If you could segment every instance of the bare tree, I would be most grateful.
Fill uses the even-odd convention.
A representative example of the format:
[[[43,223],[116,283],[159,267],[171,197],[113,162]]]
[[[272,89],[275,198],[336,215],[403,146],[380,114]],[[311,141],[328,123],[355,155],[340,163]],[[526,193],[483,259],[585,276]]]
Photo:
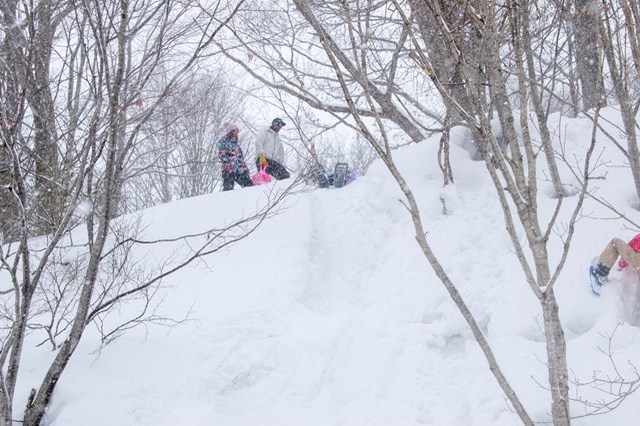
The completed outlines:
[[[568,370],[566,363],[566,345],[554,288],[571,246],[575,223],[587,192],[590,156],[594,148],[599,109],[594,119],[594,135],[580,174],[582,184],[571,207],[564,206],[564,189],[559,179],[548,121],[550,99],[564,99],[553,91],[561,71],[546,71],[554,56],[543,55],[542,43],[533,31],[530,16],[533,5],[523,1],[508,1],[504,4],[479,0],[459,2],[454,14],[439,1],[401,3],[394,1],[392,7],[369,1],[339,2],[314,2],[294,0],[294,4],[312,30],[311,34],[298,30],[300,23],[290,11],[287,27],[297,42],[281,45],[279,61],[258,50],[259,41],[234,28],[235,41],[239,42],[238,51],[226,53],[239,62],[239,50],[261,59],[268,72],[249,71],[263,83],[302,99],[313,107],[332,113],[337,120],[352,126],[365,138],[391,172],[405,196],[404,200],[413,220],[419,247],[448,291],[476,338],[496,379],[523,423],[533,425],[533,420],[501,371],[491,349],[456,287],[450,280],[427,241],[423,224],[411,190],[393,162],[391,133],[395,123],[412,141],[411,126],[399,124],[379,95],[383,87],[389,97],[405,107],[405,118],[424,130],[410,105],[428,103],[428,91],[418,91],[408,98],[404,97],[407,77],[414,85],[417,78],[425,76],[455,115],[477,134],[488,174],[494,184],[497,198],[503,210],[505,223],[526,282],[539,303],[543,315],[547,349],[548,379],[552,403],[551,411],[554,424],[562,425],[570,423]],[[550,168],[557,195],[556,208],[551,218],[545,222],[537,204],[541,150],[546,165]],[[440,43],[456,73],[452,75],[436,71],[438,56],[432,54],[423,42],[425,28],[432,43]],[[555,240],[551,234],[561,215],[569,218],[565,233]],[[553,263],[547,248],[552,241],[562,247],[561,259]],[[295,66],[298,56],[309,59],[322,73]],[[469,49],[468,38],[458,31],[462,24],[465,33],[481,35],[476,49]],[[532,105],[540,135],[536,137],[530,128],[528,111]],[[419,12],[431,19],[422,28],[413,21]],[[482,60],[483,85],[478,82],[479,54]],[[402,70],[402,78],[383,78],[394,75],[389,69]],[[394,40],[393,48],[384,49],[384,41]],[[442,125],[441,115],[433,114],[430,118]],[[500,124],[500,134],[494,132],[494,119]],[[446,161],[441,161],[444,175],[448,173]],[[379,64],[392,64],[383,72]],[[415,72],[407,70],[407,64],[414,64]],[[545,43],[550,46],[555,38],[549,37]],[[351,117],[344,117],[345,104]],[[446,132],[441,149],[446,149]],[[520,242],[521,235],[525,235],[525,246]],[[545,38],[554,32],[547,28]],[[455,93],[464,89],[464,96]],[[555,50],[556,57],[564,52]],[[305,51],[297,46],[308,46]]]
[[[602,45],[614,91],[619,106],[624,128],[624,133],[627,143],[627,148],[624,152],[629,162],[638,202],[640,202],[640,149],[638,145],[638,125],[636,119],[640,103],[633,100],[631,82],[639,78],[640,64],[640,55],[637,31],[640,31],[640,14],[637,2],[622,0],[607,1],[601,9],[601,13],[596,16],[596,26]],[[630,40],[631,51],[632,53],[630,63],[628,62],[627,45],[626,40]]]
[[[481,99],[477,97],[472,101],[473,108],[469,110],[458,104],[459,110],[470,126],[475,126],[483,136],[487,148],[494,156],[494,163],[486,161],[487,169],[492,179],[504,213],[505,222],[523,272],[531,289],[540,302],[544,319],[549,377],[549,387],[552,398],[552,413],[554,424],[570,424],[570,415],[568,401],[568,375],[564,334],[558,314],[559,308],[553,292],[553,286],[561,270],[569,248],[576,218],[586,192],[586,185],[582,188],[565,237],[563,255],[553,274],[547,249],[550,234],[562,205],[562,196],[558,201],[556,213],[546,227],[540,222],[537,204],[537,171],[536,150],[529,132],[526,114],[521,114],[522,141],[518,136],[515,126],[514,112],[509,97],[501,59],[499,55],[499,19],[506,19],[513,37],[512,41],[518,66],[517,75],[521,108],[526,105],[527,82],[529,75],[524,71],[522,46],[528,35],[527,2],[507,2],[503,14],[487,2],[473,3],[474,22],[482,28],[485,44],[483,54],[487,68],[487,79],[491,89],[492,103],[498,116],[510,155],[501,155],[497,141],[491,127],[490,115],[482,107]],[[466,64],[464,53],[457,45],[456,40],[445,25],[438,25],[438,32],[459,61]],[[526,236],[529,252],[534,261],[530,264],[518,238],[517,221]],[[449,90],[434,77],[434,83],[443,96],[451,98]],[[440,14],[437,2],[427,2],[435,15]],[[463,78],[472,81],[472,76],[463,68]],[[524,422],[530,421],[519,412]],[[584,170],[587,174],[589,156]],[[422,60],[429,62],[424,54]],[[543,119],[540,125],[546,125]]]

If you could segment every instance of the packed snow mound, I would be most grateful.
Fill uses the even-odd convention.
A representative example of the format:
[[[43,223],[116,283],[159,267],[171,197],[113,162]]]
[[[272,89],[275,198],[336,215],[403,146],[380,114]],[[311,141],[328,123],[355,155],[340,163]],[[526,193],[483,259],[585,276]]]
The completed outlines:
[[[518,424],[469,329],[416,245],[414,228],[397,185],[381,162],[374,163],[365,176],[343,188],[296,192],[287,199],[285,208],[244,240],[166,279],[161,315],[194,320],[169,329],[153,325],[133,330],[95,354],[97,335],[88,334],[58,385],[45,422],[53,426],[272,425],[334,426],[488,425],[507,426]],[[398,150],[393,155],[420,205],[428,242],[480,324],[504,372],[535,421],[549,421],[550,402],[543,386],[547,381],[541,311],[519,268],[494,189],[482,162],[472,161],[455,132],[450,155],[456,184],[445,187],[437,161],[438,141],[433,139]],[[609,334],[619,368],[632,379],[630,364],[640,365],[640,335],[635,309],[638,284],[636,276],[617,270],[600,298],[592,297],[586,276],[589,262],[612,236],[632,237],[621,220],[602,221],[613,214],[588,198],[568,259],[556,287],[568,345],[568,363],[576,378],[587,381],[595,370],[610,371],[612,366],[599,348],[607,348]],[[287,180],[260,186],[188,199],[144,211],[142,217],[148,237],[173,237],[227,224],[262,205],[270,191],[284,190]],[[629,203],[634,198],[629,169],[618,167],[624,160],[611,144],[598,145],[607,161],[600,166],[605,178],[596,182],[598,195],[606,195],[628,218],[639,219]],[[592,129],[587,119],[559,120],[566,158],[583,158]],[[576,420],[579,425],[635,424],[640,414],[640,394],[633,395],[611,414]],[[576,200],[566,199],[549,245],[554,269],[562,247],[563,228]],[[550,217],[558,201],[541,189],[538,200],[544,221]],[[561,171],[565,184],[575,184],[566,164]],[[33,353],[34,360],[47,358],[46,347]],[[169,254],[151,250],[145,255],[160,259]],[[575,403],[573,414],[580,415],[585,407]],[[21,383],[25,397],[31,384]]]

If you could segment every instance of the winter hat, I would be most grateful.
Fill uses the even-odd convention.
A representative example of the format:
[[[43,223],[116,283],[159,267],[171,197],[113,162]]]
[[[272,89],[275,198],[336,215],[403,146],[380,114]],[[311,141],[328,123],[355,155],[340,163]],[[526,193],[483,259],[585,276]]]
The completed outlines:
[[[280,118],[276,118],[272,120],[272,125],[276,124],[280,124],[282,126],[286,126],[286,123]]]
[[[239,130],[239,128],[233,123],[229,122],[225,122],[224,124],[223,122],[223,129],[225,132],[225,134],[228,134],[235,130]]]

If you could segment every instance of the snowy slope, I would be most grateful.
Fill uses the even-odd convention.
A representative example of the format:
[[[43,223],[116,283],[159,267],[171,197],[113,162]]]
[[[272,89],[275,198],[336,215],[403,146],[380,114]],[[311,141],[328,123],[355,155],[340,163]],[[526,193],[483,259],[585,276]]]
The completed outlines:
[[[88,334],[58,385],[46,422],[53,426],[118,425],[145,426],[346,425],[519,425],[518,417],[510,412],[477,344],[415,243],[410,217],[400,202],[400,191],[379,161],[365,177],[342,189],[318,190],[294,195],[287,201],[287,209],[231,248],[170,277],[162,312],[180,319],[190,308],[195,321],[170,329],[152,326],[132,331],[95,355],[96,336]],[[546,391],[545,349],[541,329],[541,312],[519,269],[495,195],[482,164],[470,161],[466,152],[455,145],[451,152],[456,185],[444,192],[436,159],[436,139],[396,151],[396,158],[418,199],[432,248],[480,323],[505,373],[535,420],[548,421],[549,402]],[[607,346],[605,335],[615,330],[614,351],[623,372],[629,372],[628,360],[640,366],[640,333],[632,295],[640,286],[633,275],[615,271],[601,298],[592,297],[587,287],[586,267],[613,235],[628,239],[634,234],[623,221],[598,204],[587,199],[572,251],[556,289],[568,343],[570,369],[584,381],[596,370],[610,371],[611,367],[598,348]],[[150,209],[143,215],[150,236],[176,235],[226,223],[255,207],[269,189],[282,183],[208,195]],[[631,219],[640,222],[640,214],[629,206],[633,196],[630,173],[613,146],[603,142],[606,178],[592,184]],[[614,413],[577,420],[578,425],[633,425],[640,415],[639,393],[629,398]],[[565,136],[568,158],[583,156],[590,131],[589,121],[564,119],[557,127]],[[541,209],[550,214],[556,202],[540,192]],[[569,216],[574,200],[566,200],[558,229]],[[561,239],[554,232],[550,252],[559,255]],[[49,357],[44,347],[33,351],[33,360]],[[563,180],[571,184],[572,176],[563,169]],[[446,199],[448,214],[443,214],[441,198]],[[581,414],[582,407],[574,405],[573,414]],[[25,396],[29,383],[20,383]],[[151,253],[159,259],[168,253]]]

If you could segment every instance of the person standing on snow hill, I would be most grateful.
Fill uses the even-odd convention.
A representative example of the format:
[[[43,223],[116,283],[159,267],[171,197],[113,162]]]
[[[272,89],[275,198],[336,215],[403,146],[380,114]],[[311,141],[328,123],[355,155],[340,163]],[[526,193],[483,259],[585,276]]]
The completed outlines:
[[[640,272],[640,234],[637,234],[629,243],[625,243],[622,239],[617,238],[613,238],[599,257],[594,258],[590,267],[589,272],[592,283],[592,288],[596,294],[598,289],[607,282],[609,272],[618,257],[622,258],[618,263],[619,268],[624,268],[630,265],[636,272]]]
[[[217,145],[222,168],[223,191],[232,190],[236,181],[243,187],[252,186],[252,182],[249,174],[249,170],[245,163],[242,151],[238,141],[238,137],[239,129],[234,123],[223,123],[223,128],[225,135],[219,140]]]
[[[279,131],[287,124],[280,118],[276,118],[272,121],[271,126],[258,133],[255,140],[257,160],[256,158],[256,165],[258,169],[262,166],[266,165],[265,172],[278,180],[287,179],[291,176],[284,166],[284,149],[279,137]]]

